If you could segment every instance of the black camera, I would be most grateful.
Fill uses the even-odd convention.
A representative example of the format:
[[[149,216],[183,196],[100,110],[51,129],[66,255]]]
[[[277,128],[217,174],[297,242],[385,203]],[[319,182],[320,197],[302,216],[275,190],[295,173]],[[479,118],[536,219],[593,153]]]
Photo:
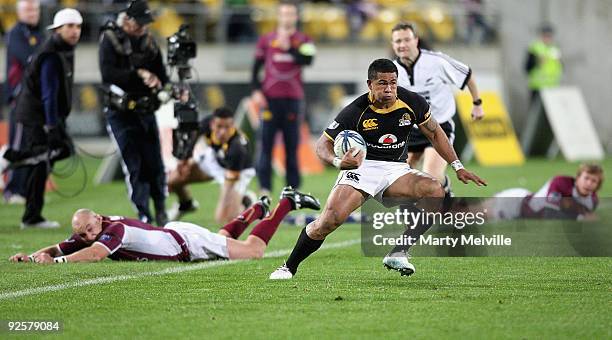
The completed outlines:
[[[197,46],[189,34],[187,25],[181,25],[178,32],[167,38],[168,43],[167,50],[167,55],[168,65],[172,66],[177,68],[179,80],[178,84],[172,87],[172,95],[166,96],[177,99],[174,104],[174,115],[178,122],[177,128],[173,130],[173,155],[179,159],[184,160],[192,156],[193,150],[199,136],[197,103],[189,86],[185,80],[191,78],[191,67],[188,61],[196,57]],[[186,101],[180,100],[184,92],[188,92],[190,98]]]
[[[189,60],[196,57],[197,47],[195,43],[188,32],[188,25],[183,24],[175,34],[167,38],[168,45],[167,46],[167,53],[168,65],[180,68],[189,68]]]
[[[194,147],[200,134],[198,123],[198,112],[195,102],[190,101],[186,103],[175,102],[174,107],[174,115],[178,122],[177,128],[173,130],[173,155],[180,160],[184,160],[189,158],[192,156]]]

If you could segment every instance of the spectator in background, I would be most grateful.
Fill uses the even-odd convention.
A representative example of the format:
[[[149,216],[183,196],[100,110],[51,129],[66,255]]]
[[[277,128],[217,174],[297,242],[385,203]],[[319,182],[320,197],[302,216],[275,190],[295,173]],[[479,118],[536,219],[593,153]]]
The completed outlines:
[[[21,87],[20,85],[28,60],[43,40],[44,36],[43,32],[39,26],[40,14],[40,4],[38,0],[18,0],[16,7],[18,22],[6,35],[6,72],[5,95],[9,109],[9,144],[13,147],[17,147],[14,143],[16,138],[15,123],[15,119],[14,115],[16,99]],[[27,167],[22,167],[8,172],[8,182],[4,191],[4,198],[7,203],[12,204],[21,204],[25,203],[26,188],[26,181],[31,168]]]
[[[528,49],[525,64],[525,70],[528,76],[528,84],[530,92],[531,102],[533,104],[535,99],[539,97],[539,91],[544,88],[556,87],[559,86],[563,71],[563,66],[561,62],[561,53],[559,48],[554,41],[554,30],[551,25],[545,24],[540,29],[540,35],[539,39],[531,44]]]
[[[262,193],[267,193],[271,191],[272,151],[277,130],[282,130],[284,139],[286,158],[286,177],[287,185],[298,188],[301,182],[298,164],[297,150],[299,142],[299,128],[301,120],[302,101],[304,97],[302,74],[302,68],[312,63],[316,50],[310,38],[297,30],[298,16],[298,9],[295,3],[287,1],[281,1],[278,7],[278,22],[277,29],[261,37],[256,45],[255,60],[252,73],[252,84],[253,88],[252,99],[260,108],[264,108],[261,119],[262,121],[259,133],[261,137],[259,157],[256,167]],[[264,78],[262,83],[258,75],[262,67],[264,68]]]
[[[466,11],[467,27],[467,32],[466,41],[470,43],[474,42],[476,31],[480,30],[480,36],[478,40],[479,43],[484,43],[489,42],[493,39],[494,31],[488,24],[485,18],[484,11],[484,4],[482,0],[462,0]]]

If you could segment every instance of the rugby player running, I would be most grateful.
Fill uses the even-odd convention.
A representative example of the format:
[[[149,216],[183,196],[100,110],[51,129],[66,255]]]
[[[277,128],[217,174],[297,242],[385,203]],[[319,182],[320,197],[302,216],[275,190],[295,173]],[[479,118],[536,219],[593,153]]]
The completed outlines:
[[[370,92],[360,96],[341,111],[317,142],[317,154],[323,160],[341,170],[321,215],[303,229],[292,252],[284,265],[280,267],[270,275],[270,279],[290,279],[296,274],[299,264],[321,246],[326,237],[341,225],[351,213],[362,205],[368,198],[373,197],[381,202],[383,198],[443,198],[445,193],[439,181],[424,173],[410,168],[406,161],[407,157],[406,145],[413,124],[417,124],[422,133],[429,139],[435,149],[455,170],[458,179],[464,183],[473,182],[479,186],[487,185],[484,180],[464,168],[457,156],[445,133],[431,114],[429,104],[420,95],[397,86],[398,70],[394,63],[387,59],[378,59],[369,64],[367,84]],[[356,150],[350,150],[341,158],[336,157],[333,150],[334,139],[342,130],[354,130],[361,134],[367,145],[367,157]],[[405,246],[397,246],[382,261],[389,268],[397,271],[404,275],[411,275],[414,271],[414,267],[408,260]],[[425,232],[427,228],[407,229],[406,233]]]

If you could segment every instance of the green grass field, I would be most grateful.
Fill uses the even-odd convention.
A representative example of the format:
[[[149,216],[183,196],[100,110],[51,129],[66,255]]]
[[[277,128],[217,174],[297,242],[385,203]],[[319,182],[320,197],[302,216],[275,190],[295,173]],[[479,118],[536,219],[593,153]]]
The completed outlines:
[[[361,236],[358,225],[344,225],[324,243],[333,248],[320,250],[303,264],[295,279],[283,282],[269,282],[266,277],[284,260],[294,243],[301,228],[283,225],[271,242],[267,259],[238,262],[227,261],[192,264],[168,263],[118,263],[109,260],[93,264],[41,265],[0,262],[0,320],[61,320],[64,328],[59,337],[84,339],[99,338],[401,338],[508,338],[516,339],[563,338],[603,339],[612,337],[612,260],[608,258],[540,258],[534,257],[414,258],[417,273],[408,279],[383,269],[380,258],[364,257],[355,241]],[[83,193],[73,198],[62,198],[55,193],[48,194],[44,213],[47,218],[61,221],[63,227],[57,231],[18,230],[22,207],[0,205],[0,257],[5,259],[17,252],[29,252],[66,238],[70,233],[69,223],[72,211],[86,206],[104,214],[133,215],[122,181],[111,184],[95,187],[89,184]],[[574,174],[577,165],[561,161],[531,160],[524,167],[494,168],[468,167],[488,180],[490,185],[484,189],[455,183],[454,188],[458,196],[488,196],[504,188],[520,186],[535,190],[554,174]],[[193,187],[202,209],[186,219],[215,230],[211,212],[216,202],[218,188],[214,184]],[[306,178],[303,188],[325,199],[335,179],[336,172],[328,170],[325,174]],[[81,171],[71,178],[56,180],[63,193],[70,193],[78,189],[83,178]],[[612,197],[612,185],[607,181],[599,196]],[[97,165],[96,161],[86,161],[89,178]],[[612,158],[604,163],[604,169],[612,169]],[[15,335],[0,330],[0,339]],[[28,337],[45,335],[31,332]]]

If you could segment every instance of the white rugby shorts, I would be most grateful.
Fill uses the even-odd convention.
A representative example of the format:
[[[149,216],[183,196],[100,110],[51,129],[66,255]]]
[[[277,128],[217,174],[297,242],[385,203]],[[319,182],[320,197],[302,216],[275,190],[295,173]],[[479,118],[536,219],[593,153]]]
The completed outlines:
[[[494,195],[493,204],[489,207],[492,211],[489,213],[495,220],[511,220],[520,218],[523,199],[531,193],[529,190],[522,188],[510,188],[502,191]]]
[[[164,228],[174,230],[180,234],[187,244],[189,250],[191,262],[192,261],[215,260],[220,258],[229,259],[229,253],[227,247],[227,237],[210,231],[207,229],[191,223],[176,221],[167,223]]]
[[[225,181],[225,175],[226,169],[219,164],[215,156],[213,148],[208,147],[201,153],[195,159],[201,171],[213,178],[213,180],[221,185],[223,185]],[[235,184],[234,188],[239,194],[243,195],[246,193],[248,186],[253,178],[255,177],[256,173],[254,168],[248,168],[241,171],[239,180]]]
[[[369,160],[365,159],[359,168],[351,170],[342,170],[339,174],[335,185],[345,184],[357,189],[364,191],[378,201],[382,203],[383,194],[395,181],[404,175],[411,174],[427,177],[432,177],[418,170],[410,168],[408,164],[404,162],[396,162]]]

